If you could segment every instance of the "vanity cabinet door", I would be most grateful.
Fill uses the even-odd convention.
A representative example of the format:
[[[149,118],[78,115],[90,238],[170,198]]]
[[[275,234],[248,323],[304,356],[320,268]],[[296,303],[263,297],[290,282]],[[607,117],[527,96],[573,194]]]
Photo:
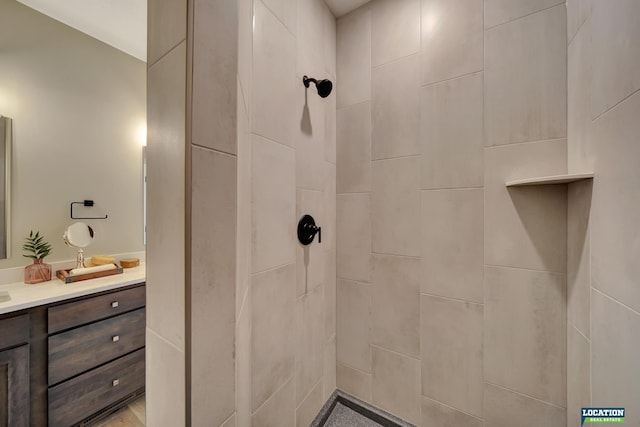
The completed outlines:
[[[30,405],[29,404],[30,399],[29,388],[30,384],[29,371],[29,345],[25,344],[14,348],[0,351],[0,427],[25,427],[29,426]]]

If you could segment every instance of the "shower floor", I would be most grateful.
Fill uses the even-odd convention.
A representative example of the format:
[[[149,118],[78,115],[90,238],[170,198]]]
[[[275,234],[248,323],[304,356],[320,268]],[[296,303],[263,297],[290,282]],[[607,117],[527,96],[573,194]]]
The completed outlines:
[[[354,410],[338,402],[323,425],[325,427],[342,427],[346,426],[355,427],[381,427],[382,425],[376,422]]]

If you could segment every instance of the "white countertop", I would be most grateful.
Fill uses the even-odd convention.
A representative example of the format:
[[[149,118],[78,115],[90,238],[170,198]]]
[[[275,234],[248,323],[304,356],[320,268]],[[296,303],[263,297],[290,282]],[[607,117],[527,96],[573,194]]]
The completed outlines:
[[[37,284],[24,284],[23,282],[0,285],[0,291],[7,291],[11,297],[11,301],[0,302],[0,315],[24,309],[43,305],[100,292],[115,289],[129,285],[144,282],[146,270],[145,266],[142,262],[139,267],[124,269],[123,273],[104,277],[66,284],[56,277],[50,281]]]

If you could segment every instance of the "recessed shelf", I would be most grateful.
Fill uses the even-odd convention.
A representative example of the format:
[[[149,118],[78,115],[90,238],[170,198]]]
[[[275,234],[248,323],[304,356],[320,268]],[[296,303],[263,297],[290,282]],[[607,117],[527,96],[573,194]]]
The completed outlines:
[[[505,183],[507,187],[527,186],[536,185],[566,184],[587,179],[592,179],[595,175],[592,173],[584,173],[580,174],[568,174],[538,177],[509,181]]]

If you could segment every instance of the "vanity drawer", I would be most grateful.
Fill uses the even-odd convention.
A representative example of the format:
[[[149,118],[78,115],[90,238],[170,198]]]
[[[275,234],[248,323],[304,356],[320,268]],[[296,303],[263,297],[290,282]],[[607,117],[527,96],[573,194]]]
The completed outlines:
[[[48,308],[48,333],[51,334],[64,330],[106,318],[145,306],[145,286],[139,286],[133,288],[127,289],[89,298],[82,300],[59,305]]]
[[[49,389],[48,396],[49,427],[68,427],[81,421],[113,403],[144,387],[145,383],[145,350],[141,349],[130,354]]]
[[[29,327],[29,317],[28,313],[23,315],[17,316],[0,320],[0,349],[16,346],[22,344],[28,343],[30,334]]]
[[[145,346],[145,308],[127,313],[48,337],[48,384],[52,385],[100,365],[134,350]]]

